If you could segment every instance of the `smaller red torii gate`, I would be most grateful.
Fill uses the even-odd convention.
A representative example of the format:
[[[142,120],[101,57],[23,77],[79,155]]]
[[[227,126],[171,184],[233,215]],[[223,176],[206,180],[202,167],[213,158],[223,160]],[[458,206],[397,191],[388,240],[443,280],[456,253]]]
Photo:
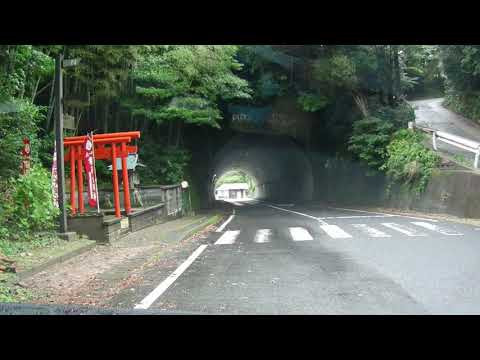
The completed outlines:
[[[129,154],[136,154],[138,150],[137,146],[128,145],[132,140],[140,138],[140,131],[134,131],[130,132],[110,133],[93,135],[93,140],[95,160],[110,160],[112,163],[112,178],[114,197],[115,217],[121,218],[117,166],[116,158],[121,158],[122,164],[122,174],[124,194],[124,205],[126,214],[130,214],[131,208],[128,174],[127,163],[127,158]],[[70,199],[72,215],[77,214],[77,208],[80,214],[84,214],[85,210],[83,198],[83,179],[82,164],[84,153],[83,145],[87,136],[75,136],[64,138],[64,146],[69,149],[65,156],[65,162],[70,162]],[[78,191],[78,208],[75,207],[75,163],[77,163]]]

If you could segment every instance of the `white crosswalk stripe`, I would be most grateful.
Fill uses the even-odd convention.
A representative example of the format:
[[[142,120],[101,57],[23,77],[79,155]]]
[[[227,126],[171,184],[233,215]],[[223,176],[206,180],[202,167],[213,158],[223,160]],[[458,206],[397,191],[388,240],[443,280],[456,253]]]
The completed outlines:
[[[313,238],[307,230],[301,227],[290,227],[289,230],[293,241],[308,241],[313,240]]]
[[[365,224],[352,224],[353,227],[360,230],[361,231],[371,237],[380,237],[378,238],[385,237],[391,237],[391,235],[385,233],[375,228],[369,226]]]
[[[352,236],[348,233],[341,229],[339,226],[335,225],[320,225],[320,228],[327,233],[327,235],[335,239],[346,238],[352,238]]]
[[[436,224],[424,222],[410,222],[409,224],[389,223],[385,223],[377,224],[410,237],[424,237],[430,235],[414,227],[420,227],[427,230],[445,235],[454,236],[462,236],[463,234],[458,232]],[[366,224],[347,224],[346,227],[352,227],[371,238],[388,238],[394,235],[391,231],[388,233]],[[320,227],[330,238],[339,239],[353,238],[354,237],[337,225],[320,225]],[[296,242],[303,241],[308,241],[315,240],[308,230],[302,227],[288,227],[291,236],[291,240]],[[253,242],[258,244],[263,243],[271,243],[274,233],[272,229],[258,229],[254,234]],[[234,244],[242,230],[236,230],[234,231],[225,231],[222,235],[214,244],[217,245]]]
[[[404,234],[410,237],[414,237],[427,236],[427,234],[419,232],[415,229],[409,227],[403,224],[389,223],[382,223],[382,225],[389,228]]]
[[[272,230],[270,229],[258,229],[255,235],[254,242],[257,243],[266,243],[270,242],[270,239],[272,235]]]
[[[450,230],[435,224],[423,222],[412,222],[412,224],[422,227],[435,232],[438,232],[444,235],[455,236],[460,236],[464,234],[460,233]]]
[[[233,244],[239,235],[240,234],[240,230],[236,230],[238,231],[227,231],[215,242],[215,246],[216,245]]]

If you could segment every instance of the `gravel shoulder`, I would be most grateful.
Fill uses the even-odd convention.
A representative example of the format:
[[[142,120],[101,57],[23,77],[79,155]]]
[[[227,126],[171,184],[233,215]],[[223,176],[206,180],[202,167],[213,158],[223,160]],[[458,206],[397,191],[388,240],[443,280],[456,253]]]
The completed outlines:
[[[96,246],[88,251],[65,261],[53,265],[23,280],[23,286],[36,295],[30,303],[39,304],[68,304],[102,307],[109,305],[111,299],[123,290],[131,288],[142,279],[142,274],[145,269],[161,260],[168,259],[190,244],[194,244],[202,233],[213,230],[216,223],[222,220],[224,214],[210,213],[187,218],[178,219],[167,223],[147,228],[131,234],[120,240],[109,245]]]

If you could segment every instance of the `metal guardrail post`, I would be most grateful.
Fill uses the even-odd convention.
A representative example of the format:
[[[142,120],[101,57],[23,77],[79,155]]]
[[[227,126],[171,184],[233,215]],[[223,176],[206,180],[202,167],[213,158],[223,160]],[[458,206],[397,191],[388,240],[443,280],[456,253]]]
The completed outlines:
[[[433,131],[432,134],[432,141],[434,150],[437,151],[438,149],[437,150],[436,136],[437,136],[435,131]]]
[[[478,168],[478,166],[480,154],[480,147],[479,147],[476,152],[475,155],[474,166],[477,170]]]

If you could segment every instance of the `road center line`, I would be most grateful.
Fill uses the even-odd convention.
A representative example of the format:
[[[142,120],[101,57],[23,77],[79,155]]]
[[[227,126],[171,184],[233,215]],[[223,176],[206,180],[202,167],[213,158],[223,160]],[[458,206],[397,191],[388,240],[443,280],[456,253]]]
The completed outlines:
[[[205,249],[208,245],[204,244],[199,247],[195,252],[191,254],[189,258],[183,263],[168,277],[162,282],[149,294],[138,304],[133,309],[147,309],[166,291],[169,287],[198,257]]]
[[[224,228],[228,225],[229,221],[230,223],[234,217],[234,215],[232,215],[215,231],[218,232],[222,232]]]
[[[283,211],[292,213],[310,218],[320,222],[323,225],[328,225],[327,222],[324,221],[316,217],[306,214],[282,208],[271,205],[266,205],[266,206]]]

